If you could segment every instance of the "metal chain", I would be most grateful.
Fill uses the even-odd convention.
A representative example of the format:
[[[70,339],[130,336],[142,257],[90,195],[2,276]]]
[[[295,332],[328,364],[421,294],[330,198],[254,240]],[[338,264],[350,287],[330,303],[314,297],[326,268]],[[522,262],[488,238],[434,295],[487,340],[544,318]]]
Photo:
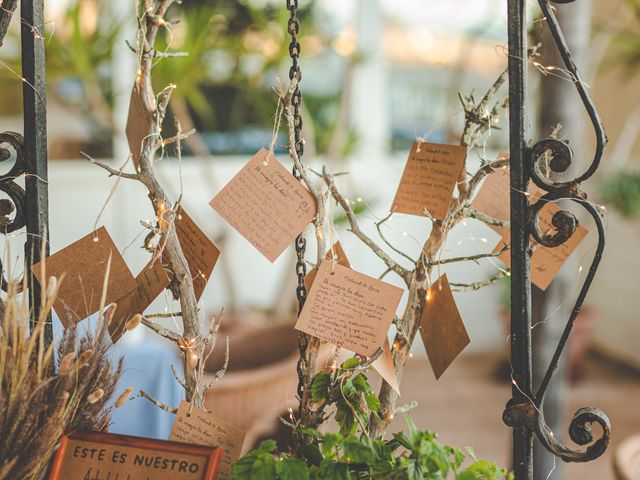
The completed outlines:
[[[299,83],[301,79],[301,71],[298,61],[301,50],[300,44],[297,39],[300,27],[299,21],[297,17],[298,0],[286,0],[286,6],[290,13],[287,29],[291,39],[289,46],[289,52],[292,62],[289,72],[290,81],[297,75]],[[307,296],[307,290],[304,282],[306,274],[305,254],[306,248],[306,241],[302,233],[295,239],[297,284],[296,295],[298,303],[298,316],[302,310]],[[304,152],[304,144],[301,136],[303,122],[300,115],[301,97],[299,86],[297,86],[291,98],[293,113],[295,147],[298,158],[301,159]],[[301,333],[299,337],[299,343],[300,357],[297,364],[298,382],[297,391],[301,406],[305,386],[306,356],[308,341],[306,335]],[[292,173],[301,182],[301,174],[294,165]]]

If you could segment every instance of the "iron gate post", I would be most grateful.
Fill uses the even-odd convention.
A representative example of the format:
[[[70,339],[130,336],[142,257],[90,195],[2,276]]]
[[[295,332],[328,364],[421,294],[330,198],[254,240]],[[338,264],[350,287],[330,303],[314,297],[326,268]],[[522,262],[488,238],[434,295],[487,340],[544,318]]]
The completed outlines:
[[[537,0],[567,75],[571,79],[594,129],[596,144],[592,161],[581,175],[571,179],[566,178],[573,160],[573,153],[568,143],[556,138],[545,138],[530,146],[526,137],[527,115],[526,101],[528,60],[526,0],[508,0],[509,82],[509,121],[511,177],[511,330],[512,398],[507,404],[503,417],[506,424],[513,428],[513,466],[516,480],[533,480],[533,441],[534,435],[549,452],[566,462],[588,462],[601,456],[608,446],[611,433],[611,424],[605,413],[594,407],[581,408],[574,415],[569,426],[569,436],[574,443],[585,448],[577,449],[564,445],[544,421],[544,399],[551,379],[557,367],[601,260],[605,242],[603,215],[604,209],[588,200],[580,185],[593,175],[601,162],[607,140],[603,125],[589,91],[572,57],[550,0]],[[551,217],[551,230],[540,225],[540,214],[550,202],[556,204],[561,200],[569,201],[585,210],[593,221],[597,232],[597,248],[546,371],[535,392],[532,383],[530,237],[542,248],[556,248],[570,239],[579,225],[578,219],[572,212],[559,208]],[[530,179],[543,193],[530,206],[527,191]],[[601,435],[596,438],[590,424],[598,424],[602,430]],[[553,0],[553,3],[572,3],[574,0]]]
[[[528,198],[525,194],[529,180],[529,174],[525,133],[526,129],[527,51],[526,4],[525,0],[508,0],[509,82],[509,120],[511,189],[510,193],[511,217],[511,359],[513,371],[512,382],[512,403],[524,403],[531,397],[532,385],[531,331],[531,293],[528,218],[529,204]],[[533,473],[533,432],[526,428],[513,428],[513,466],[516,480],[531,480]]]
[[[42,253],[46,257],[49,253],[48,230],[48,186],[47,163],[47,130],[46,107],[44,9],[44,0],[20,1],[22,57],[24,131],[24,158],[26,199],[24,208],[26,227],[25,255],[26,267],[24,274],[28,276],[30,306],[32,310],[32,325],[38,320],[41,308],[41,288],[31,271],[30,266],[41,261]],[[49,344],[52,340],[52,323],[49,317],[45,329],[45,342]]]

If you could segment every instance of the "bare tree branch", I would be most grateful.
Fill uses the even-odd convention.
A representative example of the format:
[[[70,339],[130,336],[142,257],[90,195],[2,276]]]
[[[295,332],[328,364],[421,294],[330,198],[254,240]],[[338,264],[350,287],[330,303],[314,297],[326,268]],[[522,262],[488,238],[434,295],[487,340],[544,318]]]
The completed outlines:
[[[142,323],[147,327],[153,330],[153,331],[167,339],[172,341],[179,345],[183,340],[182,336],[173,331],[162,326],[150,320],[143,316]]]
[[[370,238],[360,229],[355,215],[348,201],[338,190],[335,184],[333,176],[325,170],[323,173],[323,178],[326,184],[329,188],[332,196],[341,206],[347,216],[350,226],[350,231],[366,245],[374,253],[384,262],[387,267],[393,271],[403,279],[408,286],[411,281],[412,273],[407,269],[399,265],[388,255]]]
[[[5,37],[13,14],[16,9],[18,4],[18,0],[3,0],[0,6],[0,47],[2,46]]]
[[[458,257],[443,259],[432,261],[430,265],[433,266],[441,265],[460,262],[468,261],[472,261],[476,262],[481,259],[498,257],[504,252],[509,249],[509,245],[504,244],[501,250],[493,252],[487,253],[483,253],[475,255]]]
[[[140,390],[137,398],[141,397],[145,398],[151,402],[156,406],[161,409],[169,413],[175,414],[177,413],[177,409],[170,406],[162,402],[146,392],[142,390]]]
[[[137,174],[125,173],[123,171],[125,165],[119,170],[115,169],[104,163],[94,159],[89,155],[84,152],[80,151],[80,155],[91,162],[93,164],[105,170],[109,173],[109,176],[115,176],[120,177],[126,179],[135,180],[139,180],[138,176]]]
[[[472,283],[450,283],[452,291],[459,292],[464,292],[475,291],[495,283],[509,275],[509,271],[508,269],[504,271],[499,271],[496,275],[488,279]]]

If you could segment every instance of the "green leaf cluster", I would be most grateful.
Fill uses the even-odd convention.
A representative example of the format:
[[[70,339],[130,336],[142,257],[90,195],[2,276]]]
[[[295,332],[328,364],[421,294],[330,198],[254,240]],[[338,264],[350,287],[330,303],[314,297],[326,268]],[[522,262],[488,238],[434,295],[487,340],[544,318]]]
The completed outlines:
[[[466,454],[457,448],[440,445],[435,433],[418,429],[408,417],[406,432],[397,433],[388,441],[373,439],[365,435],[357,436],[353,434],[329,433],[324,434],[310,429],[301,432],[312,439],[299,458],[283,453],[278,453],[274,440],[268,440],[239,460],[232,468],[232,480],[288,480],[292,479],[309,480],[349,480],[370,479],[383,480],[513,480],[513,475],[492,462],[477,459],[470,448]]]
[[[354,370],[360,365],[361,359],[353,356],[332,372],[320,372],[313,378],[310,388],[311,397],[314,402],[320,404],[322,409],[332,404],[336,407],[335,419],[340,428],[340,434],[347,435],[356,433],[358,426],[366,428],[371,415],[377,415],[377,411],[380,407],[380,402],[363,372]]]
[[[600,199],[607,205],[612,207],[623,216],[629,219],[640,217],[640,171],[632,171],[622,170],[602,184],[600,190]]]

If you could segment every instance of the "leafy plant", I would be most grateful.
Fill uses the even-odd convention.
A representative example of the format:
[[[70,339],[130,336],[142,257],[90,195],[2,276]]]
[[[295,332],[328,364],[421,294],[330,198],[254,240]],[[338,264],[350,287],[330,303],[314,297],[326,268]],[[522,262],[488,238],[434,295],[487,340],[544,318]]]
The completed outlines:
[[[600,190],[600,196],[602,201],[606,204],[611,206],[623,216],[630,219],[640,217],[640,171],[630,171],[622,170],[602,184]]]
[[[232,480],[307,480],[394,479],[421,480],[425,479],[440,480],[450,479],[461,480],[488,480],[513,479],[513,475],[494,463],[477,459],[470,448],[466,455],[458,448],[440,445],[434,432],[419,430],[411,419],[406,417],[407,430],[393,435],[393,439],[385,441],[371,438],[365,435],[334,433],[323,434],[308,428],[304,433],[315,441],[306,448],[304,460],[277,451],[276,442],[272,440],[265,441],[233,465]]]

